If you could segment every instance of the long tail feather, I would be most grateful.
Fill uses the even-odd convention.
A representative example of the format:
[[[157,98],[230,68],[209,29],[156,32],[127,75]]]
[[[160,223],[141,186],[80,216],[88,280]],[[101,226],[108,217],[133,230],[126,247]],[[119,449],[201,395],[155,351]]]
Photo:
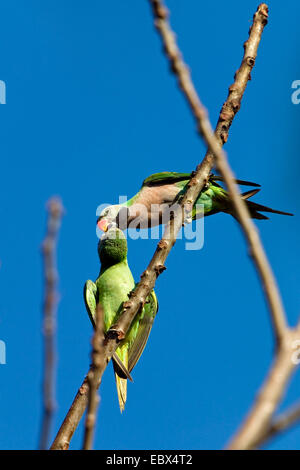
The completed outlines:
[[[252,216],[252,211],[259,211],[271,213],[274,213],[282,215],[293,216],[294,214],[282,211],[272,209],[272,208],[256,203],[255,203],[251,201],[247,201],[247,204],[251,214]]]
[[[127,378],[123,378],[119,376],[118,371],[119,373],[119,368],[117,364],[113,361],[114,370],[116,383],[118,397],[119,405],[121,413],[124,411],[125,405],[127,398]],[[121,352],[122,357],[122,361],[126,369],[128,370],[128,350],[123,347],[123,349]]]
[[[272,209],[272,208],[250,201],[248,201],[248,199],[256,194],[261,190],[259,189],[255,189],[242,193],[241,196],[246,202],[249,211],[252,218],[262,220],[267,220],[270,218],[265,215],[260,213],[261,212],[265,212],[278,214],[283,215],[293,216],[293,214],[291,213],[286,212]],[[229,212],[233,215],[232,210],[230,208]]]
[[[116,382],[118,397],[121,414],[123,412],[125,408],[125,404],[127,399],[127,379],[124,379],[120,378],[116,373],[115,376]]]
[[[284,215],[293,216],[293,214],[286,212],[275,210],[266,206],[250,201],[248,201],[248,199],[256,194],[261,190],[257,189],[255,190],[251,190],[246,192],[241,195],[243,199],[247,201],[247,205],[250,212],[252,218],[263,220],[268,220],[269,218],[263,214],[262,214],[258,211],[265,212],[274,213]]]

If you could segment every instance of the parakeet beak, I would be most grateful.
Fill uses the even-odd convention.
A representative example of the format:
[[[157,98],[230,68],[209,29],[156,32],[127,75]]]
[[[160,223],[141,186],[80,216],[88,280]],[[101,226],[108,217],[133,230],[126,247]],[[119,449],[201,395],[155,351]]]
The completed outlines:
[[[102,219],[97,222],[97,226],[100,227],[98,228],[104,232],[107,232],[109,224],[109,223],[106,219]]]

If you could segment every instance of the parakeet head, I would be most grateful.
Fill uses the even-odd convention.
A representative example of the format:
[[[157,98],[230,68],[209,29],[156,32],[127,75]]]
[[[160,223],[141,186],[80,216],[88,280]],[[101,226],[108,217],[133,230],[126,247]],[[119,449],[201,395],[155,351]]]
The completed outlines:
[[[123,232],[120,229],[119,230],[113,222],[110,227],[103,235],[99,242],[98,247],[98,252],[101,264],[104,265],[112,265],[120,262],[126,260],[127,256],[127,241]]]
[[[105,208],[100,215],[97,221],[97,225],[99,229],[105,232],[108,230],[111,223],[115,223],[119,227],[124,230],[127,228],[128,208],[124,206],[120,205],[112,205]]]

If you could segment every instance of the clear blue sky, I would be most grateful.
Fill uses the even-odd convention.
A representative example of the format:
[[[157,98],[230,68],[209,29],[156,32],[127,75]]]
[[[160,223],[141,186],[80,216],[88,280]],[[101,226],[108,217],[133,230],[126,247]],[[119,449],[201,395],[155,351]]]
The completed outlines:
[[[42,342],[41,333],[42,275],[40,245],[45,229],[45,204],[51,195],[61,195],[66,211],[59,240],[58,258],[59,276],[57,408],[55,424],[57,430],[89,366],[91,327],[83,302],[82,289],[87,278],[96,279],[99,268],[95,230],[96,207],[103,202],[116,203],[119,195],[135,195],[144,177],[159,170],[190,171],[203,159],[205,148],[196,135],[194,122],[163,55],[147,0],[109,2],[69,0],[5,0],[0,5],[0,77],[7,85],[7,104],[0,107],[1,130],[0,147],[1,163],[0,337],[7,345],[7,365],[0,365],[0,449],[31,449],[37,446],[41,412]],[[167,269],[158,280],[156,290],[161,306],[146,349],[133,374],[135,383],[128,386],[128,400],[124,414],[120,415],[112,370],[109,365],[103,380],[95,447],[101,449],[214,449],[223,447],[245,415],[269,367],[273,350],[273,339],[266,305],[239,228],[232,218],[224,214],[205,219],[205,247],[200,251],[186,251],[182,240],[176,244],[167,261]],[[265,31],[254,70],[239,113],[233,124],[226,149],[236,176],[262,183],[262,190],[254,200],[279,209],[295,212],[296,217],[273,216],[271,220],[258,222],[261,235],[278,280],[290,323],[294,325],[300,312],[299,285],[299,195],[299,127],[300,107],[291,103],[291,83],[300,77],[298,55],[300,2],[291,0],[287,9],[277,0],[270,1],[270,21]],[[214,124],[240,61],[257,0],[204,2],[168,0],[172,23],[197,88]],[[129,240],[129,263],[137,280],[155,249],[156,240]],[[300,426],[272,443],[268,448],[299,449]],[[299,396],[300,378],[299,374],[292,382],[283,405],[292,404]],[[72,448],[81,448],[82,422],[72,441]]]

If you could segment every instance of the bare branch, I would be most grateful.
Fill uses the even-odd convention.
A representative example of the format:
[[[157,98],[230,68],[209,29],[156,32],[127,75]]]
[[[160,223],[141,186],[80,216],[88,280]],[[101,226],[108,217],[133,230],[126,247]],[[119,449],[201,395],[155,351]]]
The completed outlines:
[[[96,310],[96,315],[95,330],[92,341],[92,365],[87,377],[89,390],[89,394],[85,426],[85,430],[83,446],[84,451],[92,449],[93,439],[99,400],[99,396],[97,392],[99,384],[101,370],[105,367],[103,360],[103,342],[104,338],[103,325],[103,311],[99,303]]]
[[[266,18],[263,14],[255,15],[253,25],[249,33],[249,38],[245,46],[245,52],[241,66],[236,74],[234,84],[230,87],[228,97],[223,106],[217,126],[215,138],[205,111],[191,81],[188,70],[181,58],[174,36],[167,22],[167,12],[160,1],[151,1],[156,19],[156,25],[162,36],[167,54],[172,64],[172,69],[178,77],[179,83],[189,103],[197,122],[199,132],[203,135],[208,146],[208,151],[203,161],[197,168],[190,181],[186,192],[180,202],[181,208],[186,207],[192,208],[199,194],[207,181],[214,162],[213,155],[220,154],[222,158],[221,146],[227,139],[227,134],[233,119],[239,108],[255,59],[263,28],[266,23]],[[107,364],[116,348],[119,340],[123,338],[135,316],[144,303],[155,283],[158,276],[165,268],[164,263],[176,240],[176,236],[182,225],[185,215],[183,210],[178,209],[177,212],[167,225],[162,238],[158,244],[155,252],[147,268],[141,276],[141,280],[127,302],[123,306],[123,312],[116,325],[112,326],[107,335],[107,339],[104,350],[105,364]],[[76,395],[69,411],[56,437],[51,449],[64,449],[68,448],[70,440],[86,408],[88,386],[86,378]],[[250,53],[253,60],[247,58]],[[98,378],[101,380],[103,370]]]
[[[45,347],[45,351],[43,389],[44,414],[41,428],[39,448],[46,449],[48,445],[50,434],[53,415],[55,408],[55,364],[56,360],[55,347],[56,313],[58,296],[56,291],[57,285],[56,254],[56,243],[63,213],[63,207],[59,198],[52,198],[48,203],[48,214],[47,233],[45,239],[42,245],[42,250],[44,265],[45,289],[45,293],[43,311],[43,331]]]

